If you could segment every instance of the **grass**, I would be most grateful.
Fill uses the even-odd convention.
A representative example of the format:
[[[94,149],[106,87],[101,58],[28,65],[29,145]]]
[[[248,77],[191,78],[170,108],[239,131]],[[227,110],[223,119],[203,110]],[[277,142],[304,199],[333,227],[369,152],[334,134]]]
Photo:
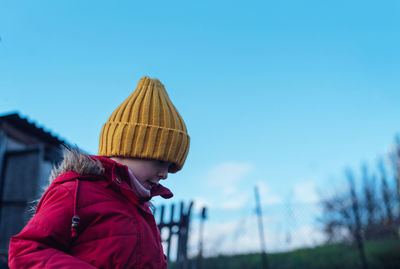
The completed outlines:
[[[299,249],[294,251],[281,253],[269,254],[268,259],[269,269],[289,269],[293,268],[300,269],[318,269],[323,268],[329,269],[333,268],[344,269],[349,269],[362,268],[358,249],[355,245],[345,244],[329,244],[311,248]],[[400,268],[400,240],[386,240],[384,241],[374,241],[366,242],[365,247],[366,256],[369,269],[389,269]],[[261,255],[258,253],[250,254],[234,255],[230,256],[224,255],[204,259],[202,268],[213,269],[231,268],[262,269],[262,264]]]

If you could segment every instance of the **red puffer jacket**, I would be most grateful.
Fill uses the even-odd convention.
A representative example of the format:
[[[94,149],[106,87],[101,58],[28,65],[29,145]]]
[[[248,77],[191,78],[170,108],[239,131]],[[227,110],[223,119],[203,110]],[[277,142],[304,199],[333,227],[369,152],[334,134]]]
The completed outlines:
[[[95,156],[88,156],[76,151],[72,151],[65,156],[64,162],[54,174],[55,178],[41,199],[36,210],[35,214],[22,231],[11,239],[9,251],[9,268],[159,268],[167,268],[166,259],[162,249],[160,234],[147,202],[140,202],[128,184],[129,178],[127,167],[119,164],[107,158]],[[165,187],[159,185],[152,189],[152,196],[159,195],[165,198],[172,198],[172,193]],[[71,224],[73,216],[79,216],[75,220],[79,222],[76,228],[72,228]]]

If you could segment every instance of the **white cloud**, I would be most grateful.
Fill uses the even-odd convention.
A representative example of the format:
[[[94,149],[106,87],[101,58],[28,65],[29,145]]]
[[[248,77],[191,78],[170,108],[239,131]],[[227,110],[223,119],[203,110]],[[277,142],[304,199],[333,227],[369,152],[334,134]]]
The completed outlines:
[[[233,162],[223,162],[211,168],[205,175],[205,182],[208,189],[207,196],[199,197],[195,200],[198,206],[204,205],[211,209],[216,209],[229,211],[238,210],[247,205],[252,188],[250,187],[245,189],[241,188],[246,177],[253,169],[253,165],[249,163]]]
[[[210,169],[206,176],[206,184],[216,192],[210,197],[205,196],[196,198],[196,208],[200,209],[203,205],[208,207],[209,211],[222,213],[230,211],[227,215],[218,218],[206,219],[203,238],[204,246],[204,256],[214,256],[220,254],[230,254],[252,252],[260,252],[259,230],[257,217],[254,212],[254,180],[248,178],[249,173],[253,171],[253,165],[246,163],[224,162]],[[263,209],[263,223],[267,252],[287,251],[298,247],[310,247],[323,242],[324,236],[312,222],[318,212],[314,208],[294,207],[288,207],[281,194],[271,188],[267,181],[259,181],[257,184]],[[318,197],[315,183],[311,181],[304,181],[293,186],[292,203],[313,203],[318,201]],[[199,240],[199,219],[197,218],[191,224],[191,231],[189,241],[189,253],[193,256],[198,254]],[[236,214],[235,219],[229,219],[235,211],[243,215],[242,218]],[[242,210],[247,207],[246,211]]]
[[[294,194],[294,202],[301,203],[315,203],[319,201],[320,200],[318,195],[316,186],[314,182],[310,181],[306,181],[299,183],[295,184],[293,188]]]
[[[216,190],[217,195],[214,194],[206,198],[204,197],[198,197],[199,204],[203,204],[212,209],[217,209],[230,211],[242,209],[244,206],[254,205],[254,181],[245,177],[255,168],[249,163],[229,162],[225,162],[215,166],[206,173],[206,184],[214,190]],[[272,191],[267,183],[261,181],[257,183],[259,190],[262,206],[270,206],[284,203],[282,197]]]
[[[242,180],[243,180],[245,176],[253,170],[253,165],[248,163],[232,162],[224,162],[212,168],[206,175],[206,181],[209,186],[215,188],[219,188],[222,192],[222,194],[227,195],[232,195],[238,192],[238,188],[237,184]]]
[[[300,207],[288,208],[281,196],[274,192],[268,184],[262,181],[257,183],[259,190],[262,206],[273,206],[272,208],[263,210],[263,224],[265,241],[267,252],[275,252],[288,251],[296,248],[305,247],[311,247],[321,243],[325,240],[325,236],[314,223],[315,218],[320,212],[313,207]],[[225,218],[218,221],[209,219],[205,222],[203,239],[204,241],[204,249],[203,254],[206,256],[213,256],[221,254],[233,254],[240,253],[259,252],[261,248],[260,243],[258,220],[252,209],[240,217],[228,220]],[[235,195],[231,195],[225,194],[218,197],[220,203],[212,209],[233,210],[239,210],[251,202],[254,206],[254,188],[251,187]],[[309,181],[305,181],[294,186],[293,194],[294,202],[314,202],[318,200],[315,184]],[[189,243],[190,255],[197,255],[199,243],[199,221],[192,222],[190,242]]]
[[[194,200],[194,206],[193,210],[196,212],[200,212],[204,206],[205,207],[210,208],[211,206],[210,202],[206,199],[202,197],[196,197],[192,200]]]
[[[225,200],[220,204],[219,208],[223,210],[238,210],[244,207],[248,201],[250,197],[250,193],[248,192],[243,192],[240,194]]]
[[[256,252],[260,252],[261,248],[259,230],[257,217],[253,215],[245,218],[221,222],[206,222],[204,228],[203,243],[203,252],[205,256],[215,256],[219,254],[230,254]],[[311,247],[320,244],[325,240],[325,235],[314,226],[310,225],[301,226],[288,230],[279,225],[274,224],[265,217],[263,218],[264,236],[267,252],[275,252],[288,251],[296,248],[305,247]],[[193,225],[189,245],[190,255],[194,256],[198,254],[199,225]]]
[[[257,184],[259,191],[261,203],[262,206],[267,206],[281,204],[283,201],[282,197],[279,195],[271,191],[270,188],[266,182],[260,181],[261,182],[257,182]]]

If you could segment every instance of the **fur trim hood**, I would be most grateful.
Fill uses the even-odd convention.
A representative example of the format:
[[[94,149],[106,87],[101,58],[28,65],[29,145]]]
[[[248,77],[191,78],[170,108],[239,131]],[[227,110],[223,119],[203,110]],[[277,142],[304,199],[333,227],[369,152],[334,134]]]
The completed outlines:
[[[95,175],[100,175],[104,174],[104,169],[100,161],[92,158],[86,154],[76,147],[73,148],[67,147],[63,150],[63,161],[59,165],[54,167],[51,172],[49,179],[50,185],[57,177],[66,172],[71,171],[75,172],[82,175],[86,175],[90,174]]]

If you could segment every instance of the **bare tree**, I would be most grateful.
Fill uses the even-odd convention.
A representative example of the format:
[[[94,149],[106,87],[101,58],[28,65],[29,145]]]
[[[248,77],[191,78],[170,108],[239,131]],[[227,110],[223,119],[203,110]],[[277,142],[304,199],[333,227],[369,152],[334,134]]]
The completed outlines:
[[[362,234],[362,228],[360,214],[360,209],[359,200],[356,193],[355,186],[354,178],[352,173],[349,169],[346,174],[349,183],[351,200],[352,202],[352,211],[354,218],[355,226],[353,231],[353,235],[358,247],[360,256],[360,259],[362,263],[362,268],[366,269],[368,266],[365,254],[364,243],[363,237]]]
[[[392,162],[392,167],[394,175],[395,183],[397,188],[396,195],[399,201],[400,201],[400,135],[396,135],[395,140],[395,142],[393,150],[390,155],[390,158]]]
[[[349,241],[351,235],[351,231],[355,228],[351,218],[351,201],[348,196],[340,193],[336,193],[336,194],[322,201],[322,205],[324,214],[319,220],[323,225],[324,232],[327,236],[327,241],[331,243],[338,242]]]
[[[375,175],[369,175],[367,166],[365,163],[362,168],[362,172],[363,190],[364,199],[360,205],[360,214],[364,215],[365,220],[361,220],[361,222],[364,222],[364,230],[364,235],[366,239],[378,239],[380,236],[380,230],[379,226],[380,218],[379,214],[380,208],[376,190],[376,179]]]
[[[388,184],[386,169],[385,170],[384,164],[382,159],[381,158],[378,165],[379,173],[380,171],[381,185],[381,189],[385,212],[386,213],[384,218],[390,223],[394,222],[393,221],[393,212],[392,214],[393,203],[392,198],[393,200],[393,195]]]
[[[396,184],[389,184],[388,174],[382,159],[378,163],[378,173],[369,172],[367,165],[362,165],[361,176],[361,180],[355,180],[353,173],[348,169],[346,173],[346,177],[349,184],[347,191],[338,191],[334,196],[323,199],[322,204],[323,213],[319,220],[323,226],[323,230],[327,237],[327,242],[347,241],[352,238],[357,241],[361,239],[370,240],[383,239],[397,237],[398,219],[396,216],[399,205],[400,197],[398,190],[400,183],[400,136],[397,136],[394,149],[390,155],[391,162],[393,166],[393,175],[396,180]],[[363,187],[357,187],[360,181]]]

